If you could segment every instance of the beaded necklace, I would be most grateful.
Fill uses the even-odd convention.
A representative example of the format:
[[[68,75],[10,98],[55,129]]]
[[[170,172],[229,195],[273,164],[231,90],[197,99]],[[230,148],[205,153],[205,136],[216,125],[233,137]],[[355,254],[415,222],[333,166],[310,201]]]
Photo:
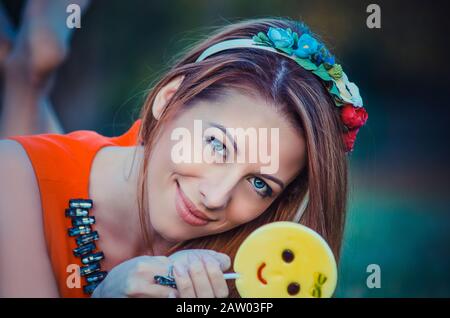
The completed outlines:
[[[69,199],[69,207],[65,209],[65,213],[66,217],[70,217],[72,222],[72,228],[68,228],[68,235],[75,238],[77,247],[73,249],[74,256],[81,258],[80,276],[84,278],[86,283],[83,287],[84,294],[92,294],[95,289],[106,276],[108,271],[102,271],[101,268],[100,261],[105,258],[104,253],[97,249],[95,242],[99,239],[99,235],[97,231],[93,231],[91,225],[95,224],[95,217],[88,214],[93,205],[93,201],[90,199]]]

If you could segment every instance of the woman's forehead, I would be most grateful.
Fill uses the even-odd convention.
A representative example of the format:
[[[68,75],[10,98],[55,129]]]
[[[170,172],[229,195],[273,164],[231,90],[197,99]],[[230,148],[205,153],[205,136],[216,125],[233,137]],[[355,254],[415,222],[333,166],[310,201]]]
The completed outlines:
[[[209,118],[214,115],[226,125],[244,128],[247,127],[276,128],[281,128],[290,124],[279,111],[279,107],[256,95],[250,94],[243,94],[236,91],[232,91],[225,95],[221,95],[217,100],[200,100],[194,103],[187,111],[183,111],[186,119],[194,117],[200,118]]]

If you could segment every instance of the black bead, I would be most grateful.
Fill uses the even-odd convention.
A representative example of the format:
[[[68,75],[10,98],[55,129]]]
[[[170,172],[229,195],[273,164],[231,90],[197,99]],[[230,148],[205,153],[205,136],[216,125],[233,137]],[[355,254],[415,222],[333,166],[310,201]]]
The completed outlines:
[[[101,272],[97,272],[90,275],[85,278],[88,283],[100,282],[106,277],[107,273],[106,271],[99,271]]]
[[[74,249],[73,250],[73,254],[77,257],[87,254],[95,250],[96,246],[94,242],[92,242],[85,245],[80,246]]]
[[[86,265],[89,264],[100,261],[100,260],[104,259],[104,255],[103,252],[99,252],[91,254],[84,256],[81,260],[82,264]]]
[[[94,263],[92,264],[80,267],[80,276],[86,276],[90,274],[95,272],[100,271],[100,264],[98,263]]]
[[[78,217],[72,218],[72,224],[74,227],[78,226],[95,224],[95,217],[91,216],[92,217]]]
[[[69,202],[69,207],[72,208],[80,208],[89,209],[93,207],[93,201],[90,199],[70,199]]]
[[[87,294],[92,294],[97,286],[100,284],[98,283],[93,283],[83,286],[83,291]]]
[[[88,234],[82,235],[76,238],[76,242],[78,246],[85,244],[95,241],[99,239],[99,235],[97,231],[95,231]]]
[[[81,226],[70,228],[68,230],[68,234],[73,237],[74,236],[88,234],[92,232],[92,230],[90,226],[88,225],[84,225],[86,226]]]
[[[65,215],[68,217],[84,217],[89,216],[89,211],[88,209],[76,208],[69,209],[71,208],[65,210]]]

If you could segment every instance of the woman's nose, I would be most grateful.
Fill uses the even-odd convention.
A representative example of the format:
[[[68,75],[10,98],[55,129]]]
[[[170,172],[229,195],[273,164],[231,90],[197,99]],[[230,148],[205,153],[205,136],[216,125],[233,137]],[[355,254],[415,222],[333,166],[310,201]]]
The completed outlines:
[[[200,195],[202,204],[209,210],[221,210],[225,208],[229,203],[232,197],[232,193],[239,179],[238,175],[231,173],[226,173],[228,174],[210,176],[207,178],[203,179],[199,186]]]

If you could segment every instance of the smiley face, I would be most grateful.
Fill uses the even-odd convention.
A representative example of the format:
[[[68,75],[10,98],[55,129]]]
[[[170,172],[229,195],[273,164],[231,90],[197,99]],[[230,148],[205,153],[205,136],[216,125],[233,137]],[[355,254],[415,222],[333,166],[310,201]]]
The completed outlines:
[[[331,250],[323,238],[312,230],[302,225],[292,222],[273,222],[259,228],[249,235],[239,248],[234,261],[234,270],[240,275],[236,282],[236,286],[241,297],[289,298],[294,297],[301,298],[316,297],[331,297],[335,289],[337,281],[337,268],[335,259]]]

